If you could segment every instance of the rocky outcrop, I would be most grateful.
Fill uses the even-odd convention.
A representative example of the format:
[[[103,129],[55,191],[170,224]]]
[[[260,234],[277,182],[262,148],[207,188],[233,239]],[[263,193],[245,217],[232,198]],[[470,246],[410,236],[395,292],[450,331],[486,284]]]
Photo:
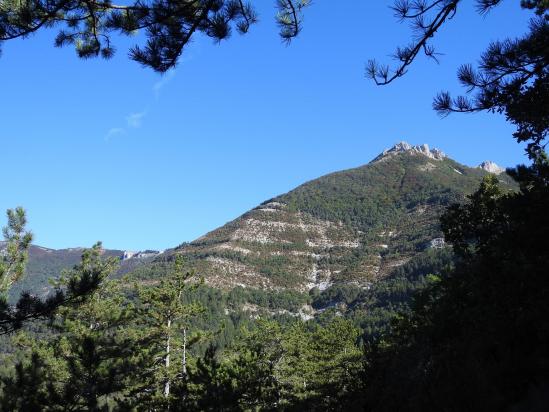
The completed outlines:
[[[163,251],[147,250],[143,251],[137,251],[139,252],[131,251],[124,251],[122,258],[122,260],[135,259],[146,259],[155,257],[158,255],[163,253]]]
[[[491,161],[484,161],[477,167],[479,168],[486,171],[497,175],[502,173],[505,172],[505,169],[500,167],[495,163]]]
[[[267,202],[248,212],[228,225],[209,233],[186,246],[179,251],[190,260],[199,261],[197,270],[204,276],[207,284],[228,289],[238,286],[275,290],[288,287],[305,292],[315,287],[322,291],[330,286],[332,276],[339,267],[330,262],[330,254],[349,254],[360,246],[360,240],[356,231],[342,223],[316,218],[308,213],[292,210],[284,202]],[[289,285],[287,277],[294,278]]]
[[[374,159],[374,162],[377,161],[383,160],[399,153],[408,152],[414,154],[418,154],[423,155],[431,159],[436,160],[443,160],[448,156],[440,150],[436,148],[430,149],[427,144],[417,145],[413,146],[406,142],[402,141],[393,146],[392,148],[384,150],[381,154]]]
[[[431,240],[429,244],[429,248],[437,249],[441,249],[445,247],[445,242],[444,238],[435,238]]]

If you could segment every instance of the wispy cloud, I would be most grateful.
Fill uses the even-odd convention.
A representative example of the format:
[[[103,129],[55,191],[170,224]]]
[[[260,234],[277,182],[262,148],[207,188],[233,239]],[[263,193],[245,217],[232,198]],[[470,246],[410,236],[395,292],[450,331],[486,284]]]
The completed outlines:
[[[139,112],[132,112],[125,117],[126,125],[125,127],[113,127],[105,134],[105,140],[108,141],[117,136],[129,134],[130,129],[137,129],[141,127],[144,119],[147,115],[149,108],[147,108]],[[172,79],[175,75],[175,70],[171,70],[163,75],[158,81],[153,84],[152,89],[155,99],[158,101],[161,91]]]
[[[175,75],[175,70],[172,69],[166,73],[161,77],[161,79],[154,83],[152,89],[156,99],[158,99],[159,98],[161,89],[165,87],[172,79]]]
[[[117,136],[126,134],[126,132],[124,128],[116,127],[109,129],[105,136],[105,140],[108,141],[113,138]]]
[[[131,128],[137,128],[141,127],[143,119],[147,113],[145,109],[145,111],[138,112],[129,114],[126,118],[127,126]]]

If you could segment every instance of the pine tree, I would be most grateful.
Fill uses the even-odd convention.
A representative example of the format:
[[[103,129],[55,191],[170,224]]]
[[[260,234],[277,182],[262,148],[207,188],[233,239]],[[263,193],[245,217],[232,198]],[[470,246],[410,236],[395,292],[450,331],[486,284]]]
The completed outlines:
[[[164,72],[175,66],[180,56],[195,34],[202,33],[218,42],[229,37],[233,29],[243,35],[258,19],[257,14],[252,4],[241,0],[167,0],[140,0],[123,4],[114,4],[110,1],[90,1],[80,0],[69,2],[62,0],[30,0],[22,2],[18,0],[5,0],[0,3],[0,41],[23,38],[45,27],[61,27],[55,41],[55,46],[73,45],[79,57],[86,58],[99,56],[108,59],[116,52],[111,37],[115,32],[128,36],[132,35],[138,30],[145,30],[147,41],[144,47],[135,46],[129,53],[132,59],[159,72]],[[302,9],[309,4],[309,0],[276,0],[277,13],[276,20],[280,28],[280,36],[287,43],[301,31]]]
[[[51,318],[61,306],[72,305],[77,305],[85,301],[87,296],[93,292],[100,284],[104,277],[104,273],[96,268],[87,269],[77,273],[73,273],[72,277],[66,279],[63,285],[58,285],[44,300],[28,292],[22,293],[15,305],[9,305],[7,298],[7,294],[12,284],[24,275],[30,244],[32,240],[32,233],[26,230],[26,213],[22,207],[7,210],[8,224],[3,230],[4,237],[6,242],[5,246],[0,256],[0,335],[9,334],[19,329],[26,323],[33,320]],[[93,247],[100,248],[100,243]]]
[[[123,401],[137,366],[134,340],[130,328],[135,312],[120,281],[104,281],[81,305],[61,307],[48,324],[39,324],[35,330],[18,336],[14,341],[28,349],[29,357],[16,364],[15,377],[2,377],[2,402],[5,409],[21,411],[33,410],[107,410],[119,400]],[[60,285],[85,276],[89,273],[95,273],[102,279],[113,273],[117,264],[115,259],[102,259],[100,243],[83,253],[81,262],[61,278]]]
[[[458,80],[466,89],[467,95],[454,98],[447,92],[441,92],[434,98],[433,107],[442,117],[454,112],[469,113],[482,111],[504,113],[508,121],[517,127],[514,137],[520,142],[527,142],[527,154],[533,159],[540,155],[546,144],[549,120],[549,15],[549,2],[545,0],[521,0],[521,6],[526,9],[534,9],[537,16],[531,20],[528,33],[521,38],[493,41],[482,55],[478,69],[474,69],[471,64],[463,64],[458,71]],[[394,69],[370,59],[366,69],[367,77],[374,80],[377,85],[386,85],[405,75],[418,56],[422,54],[437,62],[440,55],[433,46],[433,40],[438,32],[455,17],[464,2],[460,0],[437,1],[396,0],[393,9],[399,20],[408,22],[413,32],[413,41],[404,47],[398,47],[393,55],[397,63]],[[501,3],[501,0],[477,0],[477,9],[482,14],[486,14]]]
[[[198,303],[184,303],[184,292],[197,287],[199,282],[194,273],[184,270],[184,261],[182,257],[177,255],[174,260],[172,271],[155,286],[138,286],[138,302],[139,319],[138,326],[142,332],[140,339],[142,361],[146,367],[142,376],[141,387],[134,391],[147,398],[147,402],[165,407],[171,403],[174,397],[179,398],[182,394],[173,394],[172,387],[176,380],[179,387],[184,387],[180,383],[188,378],[187,363],[189,348],[196,340],[196,335],[190,336],[190,320],[202,312],[202,308]]]
[[[520,184],[520,193],[508,192],[499,187],[496,176],[488,176],[466,204],[452,206],[440,220],[446,239],[452,243],[457,257],[456,268],[433,280],[432,284],[417,296],[413,313],[403,316],[390,333],[372,347],[367,357],[369,365],[366,376],[367,400],[371,411],[420,411],[430,408],[438,410],[543,410],[549,400],[547,393],[549,330],[544,326],[549,313],[546,303],[549,295],[549,284],[547,280],[549,251],[545,238],[549,230],[549,220],[546,211],[549,206],[549,163],[546,156],[541,156],[531,167],[517,167],[511,172]]]
[[[280,377],[278,370],[284,354],[282,343],[282,331],[280,326],[276,321],[260,320],[254,329],[243,331],[243,335],[240,341],[236,343],[231,352],[229,370],[230,375],[234,381],[233,385],[237,392],[238,402],[241,409],[248,410],[275,410],[280,406],[281,396]]]
[[[241,409],[238,401],[240,391],[234,384],[230,367],[231,364],[221,357],[215,345],[211,344],[206,350],[204,356],[198,358],[194,367],[190,368],[189,375],[185,388],[186,397],[179,400],[180,410],[189,411],[216,411],[220,412],[229,411],[240,411]]]
[[[0,257],[0,299],[7,299],[6,295],[9,289],[14,282],[20,279],[23,275],[28,257],[28,249],[32,240],[32,233],[24,229],[27,223],[25,210],[20,206],[15,209],[7,209],[7,215],[8,221],[7,226],[3,228],[3,235],[6,243]]]

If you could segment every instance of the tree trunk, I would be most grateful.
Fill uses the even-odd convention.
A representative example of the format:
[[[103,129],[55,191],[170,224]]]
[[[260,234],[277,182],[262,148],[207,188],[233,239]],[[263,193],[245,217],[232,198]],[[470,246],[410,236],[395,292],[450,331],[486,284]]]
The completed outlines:
[[[170,343],[171,334],[170,330],[171,326],[171,319],[168,319],[167,324],[167,331],[168,329],[166,344],[165,369],[166,367],[166,381],[164,387],[164,397],[168,397],[170,393],[170,380],[169,376],[170,358]]]
[[[186,378],[187,374],[186,355],[187,335],[187,333],[186,328],[183,328],[183,350],[182,369],[182,373],[184,378]]]

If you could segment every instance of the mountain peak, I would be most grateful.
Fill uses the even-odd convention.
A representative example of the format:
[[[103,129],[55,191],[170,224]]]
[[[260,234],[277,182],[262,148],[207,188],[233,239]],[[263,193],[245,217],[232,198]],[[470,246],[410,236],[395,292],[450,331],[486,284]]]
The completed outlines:
[[[405,141],[401,141],[393,146],[392,148],[384,150],[383,153],[376,157],[373,162],[379,161],[387,158],[399,153],[403,153],[406,152],[414,154],[420,154],[432,159],[437,160],[442,160],[447,157],[442,151],[436,148],[430,149],[427,144],[417,145],[412,145]]]
[[[478,167],[479,168],[493,174],[500,174],[506,171],[505,170],[505,169],[500,167],[495,163],[491,161],[488,160],[481,163]]]

